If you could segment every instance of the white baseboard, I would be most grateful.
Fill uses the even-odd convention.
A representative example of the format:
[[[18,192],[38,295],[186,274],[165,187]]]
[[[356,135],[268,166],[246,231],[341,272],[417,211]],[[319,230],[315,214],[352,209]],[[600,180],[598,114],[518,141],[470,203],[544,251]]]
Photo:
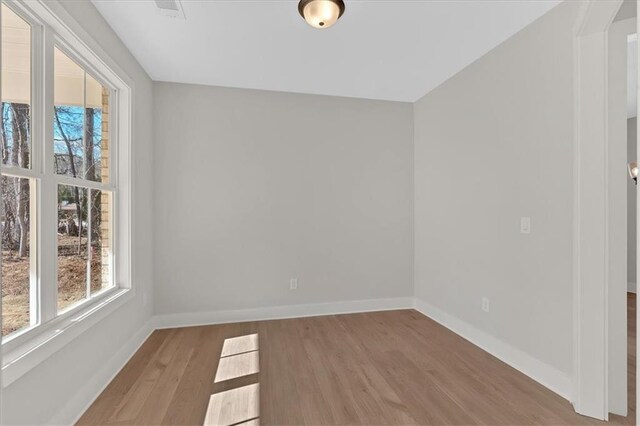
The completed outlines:
[[[248,309],[169,314],[154,316],[154,327],[158,329],[241,322],[306,317],[363,312],[405,309],[414,309],[414,297],[362,300],[309,304],[289,305]]]
[[[58,412],[47,424],[56,425],[68,425],[75,424],[89,407],[122,369],[147,339],[154,330],[150,319],[136,334],[125,343],[115,355],[104,364],[102,368],[89,378],[85,384]]]
[[[416,299],[415,304],[418,311],[504,362],[571,402],[572,388],[572,382],[570,376],[495,337],[421,300]]]
[[[636,282],[628,282],[628,284],[627,291],[633,293],[637,293],[637,286]]]

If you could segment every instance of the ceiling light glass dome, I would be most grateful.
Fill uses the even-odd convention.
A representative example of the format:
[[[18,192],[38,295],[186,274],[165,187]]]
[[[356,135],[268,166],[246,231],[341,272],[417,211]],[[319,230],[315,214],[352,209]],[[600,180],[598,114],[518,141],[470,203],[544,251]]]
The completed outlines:
[[[298,7],[299,12],[308,24],[315,28],[323,29],[331,26],[337,22],[344,12],[345,8],[344,2],[341,0],[300,0]]]

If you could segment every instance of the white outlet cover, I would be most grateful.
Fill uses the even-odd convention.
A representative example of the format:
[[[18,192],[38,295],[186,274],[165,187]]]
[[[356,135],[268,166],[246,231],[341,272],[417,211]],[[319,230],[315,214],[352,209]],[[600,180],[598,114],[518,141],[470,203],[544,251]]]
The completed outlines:
[[[520,232],[523,234],[530,234],[531,232],[531,218],[529,217],[521,217],[520,222]]]
[[[488,298],[484,297],[482,299],[482,310],[486,312],[489,312],[490,304],[490,302]]]
[[[298,280],[296,279],[291,279],[290,282],[290,290],[296,290],[298,287]]]

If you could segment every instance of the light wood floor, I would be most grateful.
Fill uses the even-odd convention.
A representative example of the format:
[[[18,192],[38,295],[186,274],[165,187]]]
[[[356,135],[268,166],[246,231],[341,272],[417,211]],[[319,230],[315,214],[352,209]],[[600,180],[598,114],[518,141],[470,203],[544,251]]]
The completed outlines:
[[[628,305],[628,342],[628,399],[629,415],[625,418],[618,417],[613,421],[619,421],[631,425],[635,424],[636,408],[636,323],[636,309],[637,303],[636,298],[636,294],[632,293],[627,293],[628,297],[627,299]]]
[[[235,423],[289,425],[351,424],[524,425],[605,424],[575,414],[567,401],[416,311],[394,311],[160,330],[154,333],[82,417],[78,424],[157,424],[202,425],[205,419],[214,424],[224,418]],[[635,299],[629,299],[629,313],[634,317],[630,329],[630,375],[635,376]],[[612,417],[612,424],[633,424],[635,407],[627,418]],[[234,375],[255,371],[254,359],[259,359],[259,372],[234,379]],[[628,401],[635,403],[635,385]],[[253,411],[241,408],[255,401]],[[256,341],[259,347],[257,354],[252,352]],[[224,340],[239,336],[249,336],[243,339]]]

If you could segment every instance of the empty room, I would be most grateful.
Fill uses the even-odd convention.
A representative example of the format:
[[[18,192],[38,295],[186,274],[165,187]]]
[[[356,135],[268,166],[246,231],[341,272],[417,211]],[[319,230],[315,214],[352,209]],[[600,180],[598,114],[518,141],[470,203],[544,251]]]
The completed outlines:
[[[5,425],[556,425],[636,425],[636,321],[638,189],[638,20],[635,0],[0,0],[0,155],[1,317],[0,424]]]

